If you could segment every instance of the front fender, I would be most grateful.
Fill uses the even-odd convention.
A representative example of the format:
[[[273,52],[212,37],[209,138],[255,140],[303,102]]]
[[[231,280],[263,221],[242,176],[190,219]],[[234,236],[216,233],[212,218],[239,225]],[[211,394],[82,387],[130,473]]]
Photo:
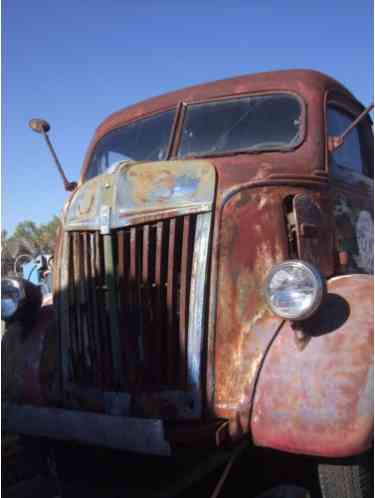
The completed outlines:
[[[250,427],[255,444],[291,452],[329,457],[345,457],[361,453],[372,445],[373,423],[373,278],[366,275],[350,275],[331,279],[328,283],[328,294],[318,313],[303,324],[304,335],[294,329],[290,322],[285,322],[269,351],[259,375],[250,420]]]
[[[53,383],[52,379],[47,377],[57,374],[56,356],[57,348],[57,335],[55,326],[53,305],[51,298],[43,302],[36,319],[31,326],[23,325],[19,322],[15,322],[8,325],[2,340],[2,392],[7,400],[17,403],[26,403],[36,405],[43,405],[48,403],[48,391]]]

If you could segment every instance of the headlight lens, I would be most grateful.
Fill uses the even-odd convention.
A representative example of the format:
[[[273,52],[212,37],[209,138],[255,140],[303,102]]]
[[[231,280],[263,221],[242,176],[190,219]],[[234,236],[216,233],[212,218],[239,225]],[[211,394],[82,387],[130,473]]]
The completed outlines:
[[[1,316],[2,320],[8,321],[13,319],[25,321],[31,324],[39,309],[42,301],[42,297],[40,287],[35,285],[28,281],[20,278],[4,278],[1,282]]]
[[[1,286],[1,318],[6,321],[13,317],[20,305],[25,296],[24,289],[21,282],[16,279],[6,278],[2,279]]]
[[[311,264],[298,260],[290,260],[274,266],[271,270],[266,280],[264,291],[267,302],[272,311],[279,316],[286,319],[299,320],[305,319],[312,315],[319,306],[322,300],[325,286],[322,278],[319,272]]]

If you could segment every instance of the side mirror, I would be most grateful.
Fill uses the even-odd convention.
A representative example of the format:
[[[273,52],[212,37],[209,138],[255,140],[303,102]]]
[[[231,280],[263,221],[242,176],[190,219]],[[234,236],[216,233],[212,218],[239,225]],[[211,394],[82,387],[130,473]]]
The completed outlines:
[[[65,191],[71,191],[75,190],[77,186],[77,182],[69,182],[65,175],[65,174],[56,154],[54,149],[47,134],[50,129],[50,126],[48,122],[42,119],[34,118],[29,121],[29,127],[34,131],[43,135],[50,151],[52,155],[58,170],[62,178],[64,185]]]
[[[359,115],[341,135],[337,136],[328,136],[328,149],[330,153],[342,146],[344,142],[345,138],[356,125],[374,108],[374,103],[372,103]]]
[[[29,127],[34,131],[38,133],[46,133],[50,130],[50,126],[48,122],[42,119],[34,119],[36,118],[29,120]]]

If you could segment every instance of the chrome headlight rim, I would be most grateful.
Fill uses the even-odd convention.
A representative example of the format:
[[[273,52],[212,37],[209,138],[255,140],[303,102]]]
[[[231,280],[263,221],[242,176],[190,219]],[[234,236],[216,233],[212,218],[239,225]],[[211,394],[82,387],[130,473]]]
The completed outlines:
[[[317,310],[321,304],[326,291],[326,284],[321,274],[317,268],[309,262],[302,260],[286,260],[284,262],[274,265],[269,272],[264,283],[263,293],[268,306],[274,314],[284,319],[292,321],[301,321],[310,318]],[[312,277],[315,285],[314,290],[314,294],[312,302],[310,306],[302,312],[298,313],[289,312],[282,311],[272,303],[269,287],[272,280],[277,272],[290,270],[296,268],[305,271]]]

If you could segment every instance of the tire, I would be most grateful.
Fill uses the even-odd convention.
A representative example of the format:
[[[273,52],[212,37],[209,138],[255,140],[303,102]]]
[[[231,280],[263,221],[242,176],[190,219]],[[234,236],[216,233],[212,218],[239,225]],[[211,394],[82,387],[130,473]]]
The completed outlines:
[[[359,456],[356,462],[345,464],[319,464],[318,468],[318,472],[322,496],[324,498],[374,498],[374,480],[373,454],[369,453]]]

